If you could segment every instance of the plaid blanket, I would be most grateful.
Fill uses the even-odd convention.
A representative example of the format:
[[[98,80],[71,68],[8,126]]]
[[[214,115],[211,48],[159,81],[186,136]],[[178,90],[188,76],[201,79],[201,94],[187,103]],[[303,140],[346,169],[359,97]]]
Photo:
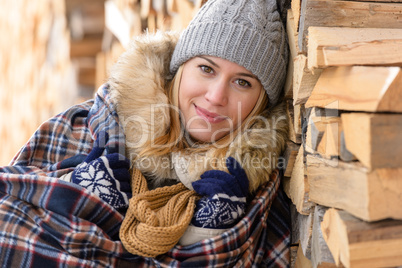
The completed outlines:
[[[82,187],[57,179],[61,176],[73,170],[91,150],[93,140],[98,132],[103,130],[109,132],[109,140],[106,146],[106,151],[124,153],[124,134],[118,120],[118,116],[109,98],[107,85],[101,87],[94,100],[75,106],[44,123],[21,150],[8,166],[0,168],[0,263],[2,267],[177,267],[289,267],[290,223],[288,201],[280,187],[280,174],[276,171],[272,176],[272,180],[260,188],[250,205],[247,215],[233,228],[219,236],[184,247],[177,245],[167,253],[154,258],[147,258],[133,255],[126,251],[118,237],[119,229],[124,216],[93,194]]]

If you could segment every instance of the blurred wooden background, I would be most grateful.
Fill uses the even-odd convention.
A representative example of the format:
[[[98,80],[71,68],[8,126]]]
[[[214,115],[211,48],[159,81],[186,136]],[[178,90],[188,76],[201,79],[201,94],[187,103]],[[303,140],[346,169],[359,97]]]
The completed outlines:
[[[188,24],[194,13],[200,6],[202,1],[178,0],[107,0],[39,0],[35,1],[21,0],[0,0],[0,31],[3,37],[0,42],[0,139],[2,147],[0,154],[0,166],[7,165],[16,153],[26,142],[42,122],[73,105],[91,98],[99,85],[105,81],[109,67],[124,50],[132,36],[140,34],[146,29],[153,32],[157,29],[172,30],[181,30]]]

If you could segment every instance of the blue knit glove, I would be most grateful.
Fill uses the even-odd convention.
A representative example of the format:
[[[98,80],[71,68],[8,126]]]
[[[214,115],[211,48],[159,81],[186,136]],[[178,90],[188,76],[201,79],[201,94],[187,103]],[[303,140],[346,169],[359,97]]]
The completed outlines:
[[[192,220],[192,224],[199,227],[219,229],[230,228],[232,227],[244,216],[246,207],[246,196],[248,192],[249,181],[245,172],[238,162],[234,158],[230,157],[226,161],[226,165],[228,169],[229,173],[218,170],[212,170],[204,172],[201,176],[201,179],[192,183],[194,190],[199,194],[203,196],[197,203],[195,212]]]
[[[112,206],[117,209],[126,208],[128,207],[128,201],[132,196],[130,184],[130,174],[129,170],[130,166],[129,160],[123,155],[116,153],[109,154],[102,156],[108,136],[106,132],[101,132],[95,141],[93,149],[83,162],[76,167],[72,174],[72,182],[85,188],[99,196],[99,197]]]

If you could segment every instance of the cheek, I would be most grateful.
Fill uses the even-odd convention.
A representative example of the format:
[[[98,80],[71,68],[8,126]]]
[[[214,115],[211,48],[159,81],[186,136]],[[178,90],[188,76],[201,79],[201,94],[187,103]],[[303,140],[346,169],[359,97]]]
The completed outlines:
[[[193,87],[192,82],[191,76],[191,72],[187,71],[186,65],[185,64],[182,75],[179,88],[179,103],[183,101],[183,99],[187,98],[191,93]]]
[[[178,93],[179,108],[182,109],[183,109],[187,106],[186,105],[191,97],[192,93],[191,92],[191,85],[189,85],[186,79],[183,79],[181,82]]]
[[[242,122],[250,113],[254,108],[258,100],[260,93],[260,91],[257,92],[259,93],[254,93],[247,96],[243,96],[241,100],[241,104],[240,111],[239,110],[238,106],[237,108],[237,117],[241,117],[240,118]]]
[[[190,112],[192,100],[194,100],[199,94],[200,90],[197,83],[194,83],[194,79],[193,78],[192,80],[190,76],[184,76],[185,74],[183,71],[183,77],[182,77],[178,92],[178,102],[179,108],[182,113],[184,117],[184,118],[188,120],[188,117],[191,116]]]

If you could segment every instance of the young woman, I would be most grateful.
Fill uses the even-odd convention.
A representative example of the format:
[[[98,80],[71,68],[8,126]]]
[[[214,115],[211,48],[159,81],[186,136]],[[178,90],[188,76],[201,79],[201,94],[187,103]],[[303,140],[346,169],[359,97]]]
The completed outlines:
[[[180,36],[173,33],[146,34],[133,40],[132,45],[112,68],[109,80],[99,89],[95,99],[74,107],[44,123],[8,167],[2,167],[0,190],[5,193],[1,200],[12,197],[24,204],[18,209],[14,207],[18,202],[2,205],[0,211],[13,211],[0,220],[5,222],[22,216],[14,211],[27,211],[25,220],[19,222],[21,232],[16,232],[15,226],[3,232],[0,246],[13,253],[19,251],[26,263],[43,263],[51,261],[76,266],[98,263],[111,266],[138,263],[152,265],[229,266],[287,267],[289,260],[289,238],[288,207],[280,187],[280,176],[277,168],[281,165],[280,155],[284,148],[287,137],[287,118],[280,97],[286,74],[287,52],[286,36],[276,1],[218,1],[210,0],[202,7],[188,27]],[[195,190],[199,197],[189,225],[183,232],[179,243],[164,254],[143,254],[130,250],[142,241],[130,240],[120,233],[123,244],[117,237],[122,220],[125,230],[131,226],[131,219],[138,208],[131,201],[137,194],[131,187],[133,170],[140,171],[147,181],[146,192],[150,195],[181,183],[188,189]],[[17,264],[17,259],[1,254],[2,263]],[[5,235],[14,229],[14,236]],[[160,233],[160,239],[170,234]],[[16,246],[20,240],[23,246]]]

